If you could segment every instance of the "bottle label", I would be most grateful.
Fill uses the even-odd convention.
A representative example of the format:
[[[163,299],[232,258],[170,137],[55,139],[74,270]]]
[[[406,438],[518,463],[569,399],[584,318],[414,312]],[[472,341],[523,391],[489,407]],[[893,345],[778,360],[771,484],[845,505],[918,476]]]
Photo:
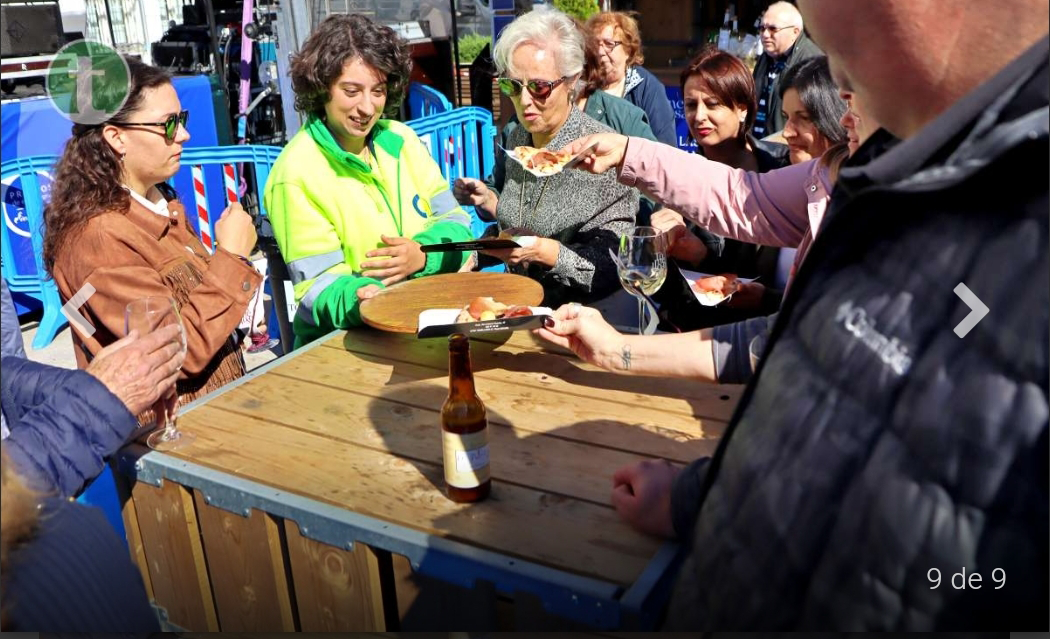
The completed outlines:
[[[487,428],[479,432],[467,434],[456,434],[442,431],[445,480],[448,484],[457,488],[473,488],[479,486],[490,478],[489,457],[489,450],[487,438]]]

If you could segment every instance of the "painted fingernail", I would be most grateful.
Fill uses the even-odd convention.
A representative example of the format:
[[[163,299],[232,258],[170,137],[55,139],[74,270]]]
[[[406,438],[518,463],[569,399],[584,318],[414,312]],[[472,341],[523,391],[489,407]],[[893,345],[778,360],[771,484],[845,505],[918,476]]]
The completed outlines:
[[[552,317],[548,316],[544,318],[543,323],[546,328],[552,328],[554,327],[556,322],[555,321]]]

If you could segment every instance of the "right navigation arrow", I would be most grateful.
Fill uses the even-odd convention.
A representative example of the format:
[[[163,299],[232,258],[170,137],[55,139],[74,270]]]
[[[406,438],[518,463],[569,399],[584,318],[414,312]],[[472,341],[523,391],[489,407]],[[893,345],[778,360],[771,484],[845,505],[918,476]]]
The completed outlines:
[[[971,308],[971,312],[952,330],[961,338],[965,337],[989,312],[989,308],[963,283],[960,282],[953,291]]]

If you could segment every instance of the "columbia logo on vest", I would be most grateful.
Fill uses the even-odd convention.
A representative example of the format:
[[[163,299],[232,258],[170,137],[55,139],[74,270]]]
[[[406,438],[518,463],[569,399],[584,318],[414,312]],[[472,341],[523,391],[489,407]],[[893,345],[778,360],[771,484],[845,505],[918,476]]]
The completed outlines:
[[[875,321],[871,318],[865,309],[854,305],[852,301],[847,301],[838,307],[835,319],[836,324],[842,324],[845,330],[880,358],[882,362],[889,367],[898,375],[902,376],[907,373],[912,364],[912,359],[908,353],[907,347],[900,344],[898,338],[889,338],[877,331]]]

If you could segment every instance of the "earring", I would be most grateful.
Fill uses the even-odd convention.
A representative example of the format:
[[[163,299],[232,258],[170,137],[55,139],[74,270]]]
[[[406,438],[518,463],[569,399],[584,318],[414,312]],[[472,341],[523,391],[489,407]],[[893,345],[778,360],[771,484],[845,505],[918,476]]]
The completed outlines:
[[[126,150],[125,150],[120,153],[119,160],[122,163],[124,163],[126,156]]]

